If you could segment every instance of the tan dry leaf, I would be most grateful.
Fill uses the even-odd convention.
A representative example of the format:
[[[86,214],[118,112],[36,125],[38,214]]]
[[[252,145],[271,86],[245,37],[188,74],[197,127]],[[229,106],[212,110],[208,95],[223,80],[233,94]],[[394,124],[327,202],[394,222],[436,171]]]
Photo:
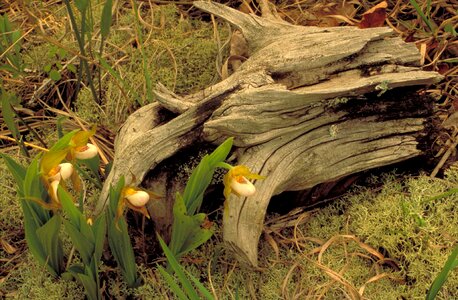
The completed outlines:
[[[362,19],[358,26],[358,27],[363,29],[366,28],[380,27],[384,25],[386,17],[386,9],[388,6],[386,1],[383,1],[370,9],[367,11],[362,15]]]
[[[2,239],[0,239],[0,240],[2,247],[6,253],[11,254],[13,254],[18,250],[6,241]]]

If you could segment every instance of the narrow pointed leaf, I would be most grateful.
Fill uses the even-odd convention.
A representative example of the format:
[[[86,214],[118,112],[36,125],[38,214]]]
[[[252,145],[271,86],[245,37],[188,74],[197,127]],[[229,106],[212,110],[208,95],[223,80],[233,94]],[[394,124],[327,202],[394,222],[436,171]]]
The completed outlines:
[[[64,223],[65,229],[77,251],[79,252],[83,262],[85,265],[89,264],[92,258],[92,253],[94,249],[94,245],[83,236],[73,224],[66,220],[64,220]]]
[[[5,154],[1,153],[0,152],[0,156],[5,162],[5,163],[13,176],[17,184],[19,189],[22,189],[23,182],[25,178],[26,173],[26,169],[9,156]]]
[[[171,251],[159,235],[157,235],[160,244],[172,269],[175,273],[177,275],[178,279],[182,286],[184,291],[188,295],[190,299],[194,299],[199,300],[200,298],[194,289],[191,282],[189,280],[186,276],[181,266]]]
[[[186,206],[188,215],[193,215],[200,207],[202,203],[204,193],[211,182],[217,164],[225,160],[231,149],[233,141],[233,138],[229,138],[218,147],[209,155],[204,156],[199,164],[192,173],[189,179],[183,194],[183,199]]]
[[[112,0],[107,0],[104,5],[102,12],[101,23],[100,27],[101,33],[101,37],[103,41],[106,40],[110,30],[112,19]]]
[[[427,294],[426,299],[427,300],[432,300],[436,298],[436,296],[447,279],[448,276],[450,271],[457,265],[458,259],[458,246],[457,244],[445,263],[443,268],[439,274],[437,276],[433,282]]]
[[[58,198],[59,198],[62,205],[62,209],[67,215],[70,220],[70,221],[75,227],[79,232],[79,230],[81,225],[80,223],[82,214],[74,204],[73,200],[70,194],[66,191],[59,185],[58,188]]]
[[[167,283],[170,289],[177,297],[177,299],[184,300],[190,299],[186,296],[186,295],[181,289],[179,285],[175,282],[174,278],[168,273],[167,272],[163,267],[159,266],[158,269],[158,270],[163,277]]]
[[[210,300],[214,300],[214,298],[213,296],[207,288],[195,277],[192,274],[188,273],[187,273],[189,277],[194,284],[197,288],[200,293],[207,299]]]
[[[105,213],[102,213],[97,219],[94,224],[93,226],[93,230],[95,239],[94,256],[98,261],[100,261],[105,241],[106,231],[106,222]]]

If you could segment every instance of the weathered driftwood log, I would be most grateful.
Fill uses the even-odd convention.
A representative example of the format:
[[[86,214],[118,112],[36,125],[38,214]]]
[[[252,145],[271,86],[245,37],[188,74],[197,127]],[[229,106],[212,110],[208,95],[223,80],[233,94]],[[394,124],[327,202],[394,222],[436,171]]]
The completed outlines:
[[[423,71],[418,68],[419,54],[414,44],[406,44],[388,28],[359,29],[354,27],[323,28],[295,26],[279,20],[266,19],[244,14],[219,4],[197,1],[194,6],[225,19],[241,31],[248,44],[249,56],[237,71],[225,80],[198,93],[182,97],[175,95],[159,84],[156,92],[157,102],[142,108],[131,115],[117,136],[114,165],[103,188],[100,205],[104,203],[110,186],[122,175],[136,174],[134,185],[140,184],[146,173],[181,149],[203,140],[218,144],[230,135],[234,137],[238,162],[267,177],[256,182],[257,193],[248,199],[231,196],[228,202],[228,213],[224,218],[224,239],[241,259],[253,265],[257,265],[257,247],[268,203],[272,196],[285,191],[306,189],[356,172],[401,161],[421,154],[418,141],[425,132],[425,120],[431,115],[430,102],[420,99],[410,86],[428,85],[442,79],[437,73]],[[175,116],[164,118],[164,111],[172,111]]]

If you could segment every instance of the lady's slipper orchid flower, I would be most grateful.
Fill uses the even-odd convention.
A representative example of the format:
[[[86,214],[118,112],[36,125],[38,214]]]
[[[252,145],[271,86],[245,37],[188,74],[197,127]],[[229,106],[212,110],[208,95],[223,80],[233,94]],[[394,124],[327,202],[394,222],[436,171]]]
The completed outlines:
[[[98,154],[97,148],[95,145],[88,143],[89,139],[95,134],[96,130],[95,126],[89,131],[80,131],[75,134],[71,139],[69,145],[69,154],[67,158],[71,161],[74,159],[89,159],[94,157]]]
[[[62,163],[52,168],[48,174],[49,175],[48,180],[52,182],[55,181],[66,180],[70,178],[74,170],[73,165],[70,163]]]
[[[126,192],[126,198],[128,202],[132,205],[136,207],[141,207],[146,205],[150,198],[149,194],[147,192],[140,190],[141,191],[136,191],[133,189],[131,189]]]
[[[84,146],[82,146],[74,148],[73,152],[76,159],[84,160],[93,158],[94,157],[98,154],[98,151],[96,146],[90,143],[88,143]]]
[[[228,171],[224,177],[223,181],[225,186],[224,191],[224,195],[227,200],[232,192],[233,193],[238,196],[250,196],[254,194],[256,190],[254,186],[248,179],[263,179],[266,177],[251,172],[248,167],[242,165],[233,167]]]
[[[150,218],[149,214],[147,210],[146,205],[150,199],[160,199],[161,197],[157,194],[150,192],[145,191],[131,187],[124,187],[121,193],[121,198],[118,203],[116,218],[117,221],[123,214],[125,206],[126,206],[135,211],[139,212],[148,218]]]

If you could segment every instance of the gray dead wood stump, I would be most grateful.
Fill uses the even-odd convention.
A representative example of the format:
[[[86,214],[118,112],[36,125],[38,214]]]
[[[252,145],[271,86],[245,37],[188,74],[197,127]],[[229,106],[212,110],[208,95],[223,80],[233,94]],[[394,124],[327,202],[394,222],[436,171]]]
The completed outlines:
[[[420,138],[425,134],[426,119],[431,116],[431,102],[418,96],[414,89],[439,81],[441,77],[438,73],[422,71],[418,66],[419,54],[414,44],[406,44],[389,28],[360,29],[353,27],[324,28],[295,26],[282,21],[247,15],[216,3],[197,1],[194,6],[224,19],[241,31],[248,44],[249,56],[235,73],[223,81],[200,92],[183,97],[175,95],[159,84],[156,91],[157,102],[141,108],[130,116],[118,134],[116,142],[114,163],[103,189],[98,209],[106,202],[109,187],[123,175],[135,174],[136,180],[132,185],[139,185],[147,172],[179,151],[200,141],[205,141],[217,144],[231,136],[235,137],[237,163],[246,165],[267,178],[256,182],[257,193],[248,199],[231,196],[228,202],[228,213],[224,218],[224,239],[242,261],[257,266],[257,248],[268,204],[272,196],[287,191],[301,190],[357,172],[401,161],[422,154]],[[172,199],[167,198],[164,203],[156,203],[150,212],[170,224]],[[177,115],[167,119],[162,112],[167,110]]]

